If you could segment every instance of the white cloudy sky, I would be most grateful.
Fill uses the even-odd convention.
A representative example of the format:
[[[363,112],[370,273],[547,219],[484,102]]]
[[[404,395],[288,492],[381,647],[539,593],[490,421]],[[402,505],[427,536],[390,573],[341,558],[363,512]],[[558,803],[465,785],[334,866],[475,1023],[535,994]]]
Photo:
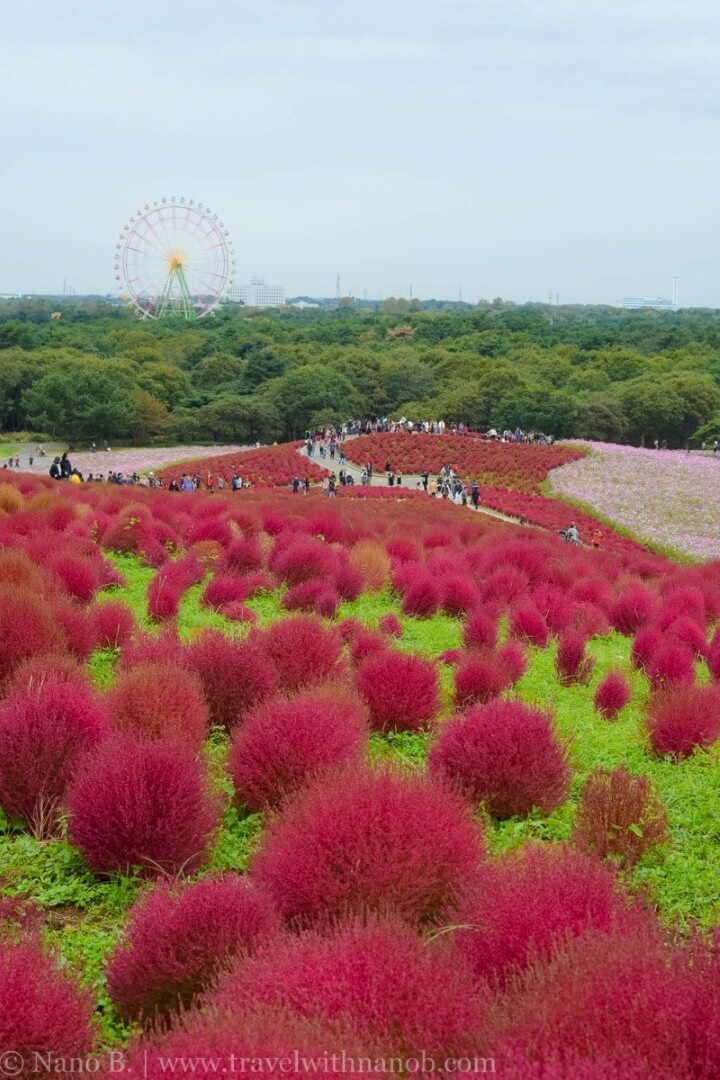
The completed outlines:
[[[394,294],[448,297],[546,299],[550,289],[567,302],[615,302],[625,294],[668,294],[674,273],[686,304],[720,306],[720,139],[720,6],[713,0],[218,0],[125,0],[118,4],[97,0],[6,0],[0,11],[0,290],[58,291],[64,278],[78,291],[113,291],[113,243],[124,221],[140,204],[171,194],[194,196],[221,212],[236,244],[239,280],[258,272],[294,293],[333,295],[338,270],[345,290],[370,296]]]

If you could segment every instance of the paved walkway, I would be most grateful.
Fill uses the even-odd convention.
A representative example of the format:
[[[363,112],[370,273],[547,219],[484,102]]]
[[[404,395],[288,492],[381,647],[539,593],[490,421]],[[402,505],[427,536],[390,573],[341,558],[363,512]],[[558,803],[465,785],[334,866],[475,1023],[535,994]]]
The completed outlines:
[[[323,459],[316,453],[311,460],[320,466],[333,471],[337,474],[341,468],[352,475],[356,486],[360,486],[361,482],[362,468],[354,463],[346,460],[342,467],[337,460]],[[475,510],[469,502],[466,508],[509,523],[520,524],[518,519],[481,505]],[[418,474],[402,477],[403,482],[401,486],[403,490],[417,490],[419,484],[422,491],[421,478]],[[384,475],[374,475],[367,486],[389,488]],[[307,449],[303,446],[297,450],[300,455],[308,458]],[[446,499],[453,505],[457,505],[450,499]]]

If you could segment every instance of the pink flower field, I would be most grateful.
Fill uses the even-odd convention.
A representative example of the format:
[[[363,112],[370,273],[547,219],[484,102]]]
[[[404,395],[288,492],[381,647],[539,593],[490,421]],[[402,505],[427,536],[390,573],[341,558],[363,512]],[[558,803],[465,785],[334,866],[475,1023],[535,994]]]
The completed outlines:
[[[655,543],[702,560],[720,558],[720,456],[629,447],[616,444],[581,442],[577,444],[590,447],[592,454],[551,472],[550,483],[554,492],[563,497],[582,501],[644,541]]]
[[[120,450],[88,452],[69,455],[73,465],[83,473],[98,472],[105,474],[109,471],[120,472],[128,474],[160,470],[176,463],[217,456],[221,454],[235,453],[250,448],[229,445],[225,446],[184,446],[124,449]],[[35,462],[36,467],[43,462]]]

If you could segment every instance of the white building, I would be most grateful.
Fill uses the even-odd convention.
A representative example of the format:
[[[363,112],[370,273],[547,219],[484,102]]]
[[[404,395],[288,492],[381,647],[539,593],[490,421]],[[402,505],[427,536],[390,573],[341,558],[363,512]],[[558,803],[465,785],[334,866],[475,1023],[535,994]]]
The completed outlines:
[[[247,285],[234,286],[230,291],[229,299],[236,302],[241,302],[250,307],[261,308],[267,308],[285,305],[285,292],[284,287],[280,286],[267,285],[262,276],[253,276]]]
[[[644,308],[648,308],[660,311],[678,311],[677,303],[671,299],[663,297],[626,297],[622,300],[624,309],[636,310]]]

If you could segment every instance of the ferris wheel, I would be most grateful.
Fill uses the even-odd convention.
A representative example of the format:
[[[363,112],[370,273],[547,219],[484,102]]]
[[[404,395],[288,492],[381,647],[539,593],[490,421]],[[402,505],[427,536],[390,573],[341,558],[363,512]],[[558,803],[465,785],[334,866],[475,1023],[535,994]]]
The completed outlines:
[[[218,306],[227,294],[234,274],[234,257],[228,231],[218,215],[193,199],[174,197],[143,206],[131,217],[120,234],[115,253],[115,274],[125,296],[146,317],[156,318],[170,312],[179,312],[189,319],[206,315]]]

